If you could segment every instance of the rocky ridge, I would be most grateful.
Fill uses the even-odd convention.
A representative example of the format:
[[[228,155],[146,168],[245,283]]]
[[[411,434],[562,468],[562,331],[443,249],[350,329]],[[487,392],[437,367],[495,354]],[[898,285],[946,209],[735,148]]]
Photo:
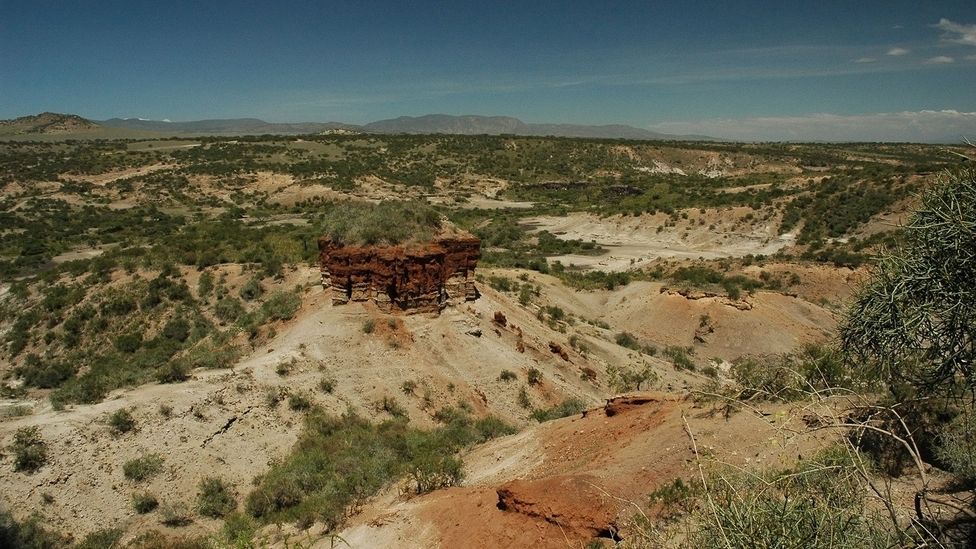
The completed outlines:
[[[438,312],[446,306],[476,299],[479,295],[474,280],[474,270],[480,255],[480,239],[468,234],[437,237],[428,243],[390,246],[346,246],[327,237],[319,238],[320,260],[323,286],[330,291],[333,305],[341,305],[350,301],[373,302],[382,310],[401,310],[411,312]]]

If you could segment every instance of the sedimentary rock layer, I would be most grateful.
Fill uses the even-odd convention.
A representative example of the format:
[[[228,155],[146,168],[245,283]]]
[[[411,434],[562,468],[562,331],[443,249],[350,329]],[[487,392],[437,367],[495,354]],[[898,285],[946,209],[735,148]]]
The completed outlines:
[[[333,304],[342,304],[351,301],[372,301],[385,310],[396,309],[414,312],[427,312],[440,311],[444,306],[478,298],[474,282],[474,270],[480,255],[480,240],[470,235],[454,235],[435,239],[425,244],[390,246],[345,246],[326,237],[319,238],[320,260],[323,284],[332,294]]]

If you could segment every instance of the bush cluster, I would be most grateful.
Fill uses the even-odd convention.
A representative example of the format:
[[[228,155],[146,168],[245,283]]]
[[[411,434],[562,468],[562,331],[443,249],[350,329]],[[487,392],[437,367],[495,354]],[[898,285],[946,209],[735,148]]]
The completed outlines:
[[[289,520],[305,522],[320,520],[332,530],[344,519],[349,509],[397,478],[407,474],[415,491],[421,492],[459,483],[461,479],[460,461],[455,454],[462,447],[513,431],[510,427],[493,418],[474,420],[463,411],[447,410],[438,415],[445,424],[429,432],[409,427],[405,420],[398,418],[375,425],[351,412],[336,418],[314,408],[305,418],[305,428],[290,455],[256,480],[256,488],[246,497],[246,510],[252,516],[266,522]]]

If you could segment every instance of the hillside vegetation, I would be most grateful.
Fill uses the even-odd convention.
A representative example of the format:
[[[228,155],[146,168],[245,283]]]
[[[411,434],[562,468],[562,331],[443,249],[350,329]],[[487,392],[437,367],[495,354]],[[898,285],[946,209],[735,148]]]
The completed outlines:
[[[342,534],[389,531],[399,540],[436,505],[481,510],[433,523],[443,535],[458,524],[541,531],[558,526],[594,548],[624,539],[624,546],[750,547],[759,544],[805,547],[951,545],[971,534],[973,463],[973,173],[959,168],[958,150],[918,145],[747,144],[466,135],[304,135],[225,138],[0,142],[0,422],[2,478],[11,487],[0,500],[0,540],[12,545],[161,547],[174,545],[243,547],[293,543],[292,533],[340,542]],[[319,284],[317,239],[324,235],[348,245],[411,244],[455,227],[471,232],[483,242],[477,277],[482,298],[436,316],[383,314],[367,304],[331,307]],[[559,522],[610,505],[585,490],[568,499],[586,509],[549,518],[496,504],[497,487],[533,473],[547,504],[565,504],[567,478],[582,485],[626,473],[611,513],[590,524]],[[595,406],[617,393],[635,391],[634,416]],[[652,470],[638,459],[654,449],[669,468]],[[105,506],[101,525],[78,509]],[[760,458],[753,445],[784,442]],[[655,448],[657,433],[667,433],[667,447]]]

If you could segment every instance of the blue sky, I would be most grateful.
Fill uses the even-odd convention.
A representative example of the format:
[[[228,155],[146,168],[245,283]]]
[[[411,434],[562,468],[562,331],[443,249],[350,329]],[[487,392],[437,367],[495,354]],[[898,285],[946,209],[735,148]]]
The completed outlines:
[[[710,133],[747,139],[850,138],[876,127],[881,136],[924,139],[943,131],[976,134],[976,15],[972,1],[725,2],[371,2],[229,1],[187,2],[0,0],[0,119],[43,111],[72,112],[97,120],[116,116],[179,120],[255,116],[271,121],[341,121],[359,123],[390,117],[431,113],[509,115],[531,122],[618,123],[665,131]]]

